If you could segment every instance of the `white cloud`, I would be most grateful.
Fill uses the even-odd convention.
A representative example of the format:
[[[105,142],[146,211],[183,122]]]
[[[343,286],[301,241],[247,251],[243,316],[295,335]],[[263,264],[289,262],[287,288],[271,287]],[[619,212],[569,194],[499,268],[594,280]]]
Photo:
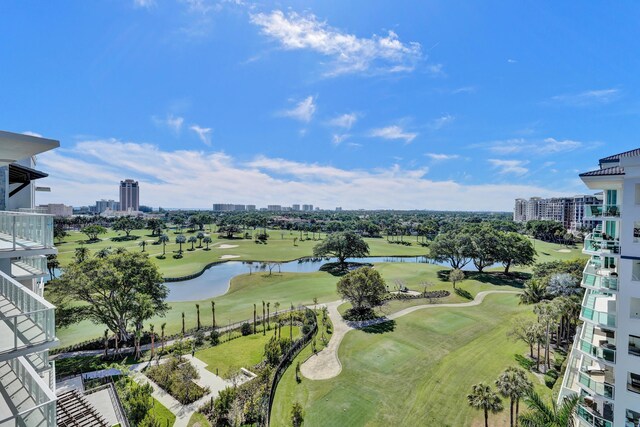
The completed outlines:
[[[211,146],[211,135],[212,129],[210,128],[205,128],[194,124],[194,125],[190,126],[190,129],[195,132],[203,143],[208,146]]]
[[[289,50],[312,50],[333,59],[329,75],[335,75],[373,70],[391,72],[410,71],[414,69],[418,61],[422,58],[421,45],[416,42],[402,43],[396,33],[390,30],[386,36],[374,35],[370,38],[361,38],[332,27],[312,14],[300,15],[294,12],[287,14],[279,10],[275,10],[270,13],[259,13],[251,15],[251,22],[261,27],[262,33],[273,39],[279,41],[282,47]]]
[[[152,118],[156,125],[163,126],[167,127],[177,134],[180,133],[182,127],[184,123],[184,118],[179,116],[174,116],[173,114],[169,114],[166,118],[160,119],[154,116]]]
[[[357,113],[346,113],[348,114],[343,114],[332,119],[328,122],[331,126],[340,127],[347,129],[350,129],[357,120]]]
[[[611,88],[611,89],[590,90],[578,93],[570,94],[564,94],[551,97],[551,102],[574,106],[586,106],[598,104],[606,104],[611,102],[618,98],[621,92],[618,89]]]
[[[508,60],[507,58],[507,62],[511,64],[514,64],[518,62],[517,60],[509,58]]]
[[[44,137],[40,134],[35,132],[29,131],[25,131],[21,133],[29,136],[40,137]]]
[[[437,130],[451,124],[455,119],[455,117],[449,114],[446,114],[442,116],[433,120],[429,123],[429,127],[432,129]]]
[[[39,156],[39,167],[50,174],[42,184],[52,187],[52,193],[38,194],[38,203],[62,202],[77,206],[91,204],[98,198],[117,198],[118,182],[125,177],[140,180],[140,197],[143,204],[152,206],[210,208],[213,199],[237,203],[250,203],[262,206],[274,203],[296,203],[307,199],[322,207],[342,206],[346,209],[386,209],[391,208],[402,209],[465,210],[510,211],[515,198],[533,194],[548,197],[565,194],[560,187],[553,190],[528,185],[502,184],[465,185],[451,180],[437,181],[426,177],[427,168],[404,169],[397,165],[375,170],[347,169],[326,165],[259,156],[247,163],[241,163],[225,153],[188,150],[165,151],[155,145],[123,142],[113,139],[81,141],[71,148],[54,150]],[[371,189],[375,189],[376,197],[371,197]],[[191,191],[196,185],[199,191]]]
[[[155,5],[155,0],[134,0],[134,6],[140,8],[149,8]]]
[[[332,137],[332,143],[337,146],[338,145],[339,145],[351,136],[348,134],[333,134]]]
[[[477,89],[473,86],[463,86],[465,87],[460,87],[453,90],[452,91],[451,93],[454,94],[473,93],[475,93]]]
[[[397,125],[394,125],[385,127],[373,129],[370,133],[370,136],[375,137],[380,137],[386,139],[392,139],[390,140],[400,139],[405,141],[405,143],[411,143],[418,135],[417,133],[407,132],[401,127]]]
[[[570,152],[585,147],[585,144],[579,141],[571,140],[559,140],[550,137],[542,140],[530,140],[522,138],[517,138],[476,145],[473,147],[482,147],[495,154],[504,155],[510,155],[519,153],[523,153],[541,155],[546,155]]]
[[[455,154],[451,154],[433,153],[426,153],[425,155],[436,161],[443,161],[457,159],[459,158],[459,155]]]
[[[529,171],[524,165],[528,164],[528,161],[516,160],[489,159],[488,159],[489,163],[496,169],[498,169],[500,174],[512,174],[521,176],[525,174]]]
[[[284,111],[280,114],[285,117],[289,117],[303,122],[310,122],[316,110],[316,106],[314,102],[314,96],[309,96],[301,101],[293,109]]]

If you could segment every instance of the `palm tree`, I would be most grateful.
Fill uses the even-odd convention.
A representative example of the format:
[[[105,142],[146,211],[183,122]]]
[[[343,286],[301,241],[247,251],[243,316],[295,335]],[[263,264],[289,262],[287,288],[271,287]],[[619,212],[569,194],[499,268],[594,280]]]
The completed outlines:
[[[212,327],[214,331],[216,327],[215,312],[215,303],[212,299],[211,303],[212,311]]]
[[[527,282],[526,281],[523,291],[519,296],[521,304],[535,304],[543,300],[546,296],[546,287],[540,280],[533,279]]]
[[[491,386],[483,383],[472,385],[472,393],[467,396],[469,405],[476,409],[482,409],[484,412],[485,427],[488,427],[488,416],[489,412],[496,413],[503,410],[503,406],[500,398],[496,392],[492,390]]]
[[[197,330],[199,330],[201,326],[200,319],[200,306],[199,304],[195,304],[196,308],[197,316]]]
[[[563,402],[558,406],[556,402],[552,398],[551,406],[544,402],[541,396],[531,389],[524,398],[525,402],[529,408],[529,411],[519,416],[519,422],[522,427],[575,427],[574,414],[581,399],[577,395],[573,395],[565,398]]]
[[[210,236],[206,236],[203,238],[203,242],[207,245],[206,246],[205,250],[209,251],[209,244],[212,243],[212,240]]]
[[[193,251],[194,249],[194,245],[197,241],[197,238],[194,236],[190,236],[188,240],[188,243],[192,243],[190,244],[192,245],[190,250]]]
[[[141,248],[142,246],[142,252],[145,252],[145,248],[147,243],[145,240],[143,240],[138,244]]]
[[[199,240],[199,244],[198,248],[202,248],[202,242],[205,236],[204,232],[201,231],[197,233],[197,239]]]
[[[558,312],[555,305],[547,301],[543,301],[534,307],[534,313],[538,315],[539,322],[543,325],[545,333],[544,332],[545,355],[547,369],[550,369],[550,347],[551,325],[554,323],[558,316]]]
[[[182,325],[182,334],[184,337],[185,331],[185,313],[183,312],[181,313]]]
[[[276,311],[276,315],[277,315],[280,305],[280,303],[279,302],[275,302],[274,305],[274,307]]]
[[[253,326],[253,334],[256,334],[256,304],[252,304],[254,305],[254,312],[253,319],[254,317]]]
[[[76,263],[80,263],[84,262],[87,258],[89,254],[89,249],[83,246],[81,246],[75,249],[75,259]]]
[[[267,334],[266,333],[265,316],[265,302],[263,299],[262,303],[263,313],[262,321],[263,325],[263,335]]]
[[[166,322],[161,324],[161,338],[162,348],[162,352],[164,352],[165,336],[165,334]]]
[[[496,386],[500,394],[504,397],[510,399],[510,426],[514,427],[514,420],[516,420],[516,426],[519,409],[519,400],[523,397],[532,389],[533,385],[528,379],[524,370],[514,367],[508,367],[498,378],[496,381]],[[515,408],[515,419],[514,416],[514,406]]]
[[[108,338],[109,329],[105,329],[104,334],[104,341],[105,345],[104,356],[106,358],[108,354],[108,348],[109,336]]]
[[[267,309],[267,317],[266,315],[267,325],[270,330],[270,319],[269,321],[270,315],[270,302],[268,302],[266,303]]]
[[[182,244],[186,243],[186,237],[183,235],[181,234],[176,237],[176,243],[179,244],[179,254],[182,254]]]
[[[55,279],[55,269],[56,269],[60,267],[60,263],[58,259],[56,254],[50,254],[46,256],[47,262],[47,268],[51,279]]]
[[[170,240],[168,235],[167,234],[163,234],[158,238],[158,242],[162,243],[163,247],[163,252],[162,256],[164,257],[166,253],[166,245]]]
[[[154,356],[155,350],[155,346],[154,348],[155,342],[155,337],[154,328],[154,324],[150,324],[149,327],[151,339],[151,353],[150,360],[152,360]]]

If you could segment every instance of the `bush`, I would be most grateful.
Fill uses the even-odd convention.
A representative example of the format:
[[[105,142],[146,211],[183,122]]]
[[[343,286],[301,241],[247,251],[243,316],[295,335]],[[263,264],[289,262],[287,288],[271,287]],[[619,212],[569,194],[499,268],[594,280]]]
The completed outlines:
[[[194,333],[193,338],[196,346],[199,346],[203,344],[204,342],[204,337],[205,339],[204,333],[202,330],[198,330]]]
[[[558,378],[553,376],[548,373],[544,375],[545,386],[546,385],[549,389],[553,389],[554,386]],[[556,372],[554,371],[549,371],[552,372]]]
[[[473,298],[472,294],[468,291],[461,288],[456,288],[455,291],[456,294],[464,298],[469,300],[473,300]]]
[[[247,322],[246,322],[242,324],[241,329],[242,336],[246,336],[251,334],[252,333],[252,329],[250,324]]]
[[[218,331],[216,330],[212,330],[209,337],[209,340],[212,346],[215,346],[219,344],[220,342],[220,335]]]
[[[535,362],[531,360],[520,354],[515,354],[515,359],[521,367],[528,371],[532,370],[535,365]]]
[[[377,318],[376,314],[371,308],[367,307],[363,307],[359,309],[352,308],[348,309],[343,316],[344,319],[348,321],[358,321],[369,320]]]
[[[149,367],[144,373],[163,389],[181,403],[186,404],[192,403],[205,395],[209,389],[204,389],[196,384],[193,380],[198,379],[199,375],[195,367],[188,362],[176,357],[171,357],[168,362],[158,365]]]

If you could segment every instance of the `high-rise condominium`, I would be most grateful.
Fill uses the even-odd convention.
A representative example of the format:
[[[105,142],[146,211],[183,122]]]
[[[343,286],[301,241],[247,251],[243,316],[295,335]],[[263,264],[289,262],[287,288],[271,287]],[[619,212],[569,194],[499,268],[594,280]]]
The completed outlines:
[[[579,175],[590,190],[603,190],[603,205],[588,209],[586,214],[599,223],[585,239],[583,252],[591,257],[584,270],[581,284],[585,291],[580,313],[582,324],[578,329],[569,359],[559,399],[577,394],[582,398],[577,411],[578,425],[599,427],[640,426],[640,149],[600,159],[600,169]]]
[[[127,179],[120,182],[120,210],[125,211],[130,210],[135,211],[139,211],[139,186],[138,182],[131,179]]]

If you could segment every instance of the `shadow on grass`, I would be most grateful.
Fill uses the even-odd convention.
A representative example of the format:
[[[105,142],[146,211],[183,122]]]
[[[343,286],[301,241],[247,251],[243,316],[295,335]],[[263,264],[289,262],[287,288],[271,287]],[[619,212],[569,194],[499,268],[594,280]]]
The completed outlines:
[[[322,265],[319,270],[322,271],[327,272],[332,275],[337,277],[342,276],[358,268],[365,267],[370,267],[373,265],[369,263],[348,262],[341,264],[338,262],[333,262],[331,263],[327,263]]]
[[[501,271],[499,272],[475,272],[465,271],[465,280],[469,279],[478,281],[482,283],[489,283],[496,286],[505,286],[523,289],[525,281],[531,279],[531,273],[515,272],[505,273]],[[445,281],[449,281],[449,274],[451,270],[440,270],[436,273],[439,279]]]
[[[127,236],[113,237],[110,239],[115,242],[131,241],[136,240],[140,238],[140,236],[134,235],[129,235],[131,236]]]
[[[396,324],[396,320],[390,320],[385,322],[384,322],[366,327],[361,329],[363,332],[373,334],[381,334],[395,331]]]

